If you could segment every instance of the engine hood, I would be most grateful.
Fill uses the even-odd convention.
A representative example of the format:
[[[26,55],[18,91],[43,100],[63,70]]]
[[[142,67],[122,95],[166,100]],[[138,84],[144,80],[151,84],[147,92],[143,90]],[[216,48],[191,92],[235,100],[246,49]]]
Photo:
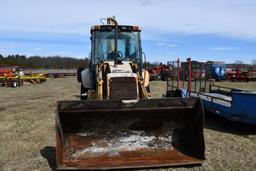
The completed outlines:
[[[133,72],[130,64],[132,63],[125,61],[121,62],[123,63],[121,64],[114,65],[114,61],[107,61],[106,63],[108,64],[110,68],[110,72],[113,73],[131,73]]]

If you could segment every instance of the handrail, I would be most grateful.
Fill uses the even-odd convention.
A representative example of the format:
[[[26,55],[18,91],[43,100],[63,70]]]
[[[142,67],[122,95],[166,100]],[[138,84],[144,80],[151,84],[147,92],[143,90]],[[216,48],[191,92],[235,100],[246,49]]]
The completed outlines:
[[[218,97],[213,96],[206,94],[198,92],[193,91],[190,93],[194,93],[198,95],[196,96],[202,95],[208,97],[212,98],[211,99],[211,103],[213,99],[216,99],[224,101],[231,103],[233,101],[231,100],[232,101],[228,100]]]
[[[210,86],[220,88],[226,89],[233,90],[234,88],[224,86],[214,85],[214,84]],[[242,89],[236,89],[239,90],[246,92],[250,92],[250,91]]]

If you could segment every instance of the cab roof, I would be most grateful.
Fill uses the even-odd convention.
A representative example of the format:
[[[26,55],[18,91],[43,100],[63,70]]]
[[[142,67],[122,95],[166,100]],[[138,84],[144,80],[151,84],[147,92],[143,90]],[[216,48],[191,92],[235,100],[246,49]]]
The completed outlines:
[[[91,27],[91,32],[96,31],[103,31],[101,32],[105,31],[108,32],[106,31],[111,31],[115,29],[115,25],[95,25]],[[135,26],[123,25],[118,25],[119,30],[122,32],[140,32],[141,30],[139,26]]]

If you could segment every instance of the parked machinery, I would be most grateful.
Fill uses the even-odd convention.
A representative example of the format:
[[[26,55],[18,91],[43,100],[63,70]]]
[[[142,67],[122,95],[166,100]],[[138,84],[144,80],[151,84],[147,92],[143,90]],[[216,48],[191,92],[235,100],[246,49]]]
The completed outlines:
[[[62,101],[58,102],[58,108],[56,118],[56,146],[57,170],[94,169],[113,169],[154,167],[178,165],[199,164],[204,158],[203,113],[200,98],[179,98],[151,99],[147,88],[149,85],[149,76],[146,70],[142,68],[143,61],[140,35],[141,29],[137,26],[118,25],[117,21],[113,18],[107,18],[107,24],[100,25],[96,25],[91,28],[91,63],[88,69],[79,68],[77,74],[79,83],[81,81],[81,101]]]
[[[0,67],[0,82],[1,86],[6,86],[15,88],[21,85],[25,82],[35,83],[36,84],[40,83],[47,80],[44,74],[32,74],[34,73],[27,74],[25,75],[20,67],[8,66],[3,66],[5,67]]]
[[[183,68],[185,65],[176,68],[177,74],[172,79],[167,82],[167,89],[166,96],[179,97],[199,97],[202,99],[204,110],[215,115],[220,116],[229,120],[249,124],[256,125],[256,110],[255,105],[256,97],[255,90],[254,92],[222,86],[214,85],[213,79],[209,79],[206,72],[205,76],[201,75],[198,77],[192,79],[192,73],[196,72],[197,64],[192,62],[190,58],[188,58],[188,67]],[[183,72],[187,73],[188,77],[188,80],[179,79]],[[207,62],[202,64],[202,71],[209,66]],[[179,60],[176,61],[179,63]]]
[[[150,79],[151,81],[155,80],[159,80],[166,81],[168,77],[169,77],[171,72],[171,68],[169,64],[165,65],[167,64],[160,64],[155,67],[150,67],[149,66],[148,71],[150,75]]]
[[[226,75],[226,79],[230,81],[243,81],[247,82],[252,81],[256,81],[256,70],[244,69],[246,70],[241,69],[237,67],[233,68],[233,69],[231,68],[227,69]]]
[[[7,66],[3,66],[1,67],[0,68],[0,84],[3,86],[16,87],[21,85],[22,84],[22,80],[20,79],[19,75],[22,75],[22,71],[18,68],[20,67]]]

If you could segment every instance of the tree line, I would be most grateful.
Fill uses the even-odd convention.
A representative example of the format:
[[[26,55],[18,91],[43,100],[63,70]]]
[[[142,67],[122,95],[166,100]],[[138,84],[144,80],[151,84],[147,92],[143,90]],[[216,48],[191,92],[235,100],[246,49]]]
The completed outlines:
[[[50,56],[45,57],[39,56],[32,56],[28,57],[24,55],[9,55],[4,57],[4,56],[0,54],[0,66],[18,66],[24,68],[43,69],[76,69],[81,66],[83,66],[87,67],[89,64],[89,60],[88,58],[82,59],[78,59],[70,57]]]
[[[50,56],[44,57],[46,56],[32,56],[28,57],[24,55],[18,55],[20,54],[4,56],[0,54],[0,66],[18,66],[23,68],[44,69],[76,69],[81,66],[88,67],[89,65],[90,60],[87,58],[83,59],[79,59],[71,57]],[[163,63],[155,62],[148,62],[143,64],[144,67],[155,67],[162,64]],[[233,64],[228,64],[234,66],[234,65],[238,66],[239,64],[242,66],[251,66],[251,65],[245,64],[241,61],[237,61]],[[254,68],[256,64],[256,60],[252,60],[252,65]]]

